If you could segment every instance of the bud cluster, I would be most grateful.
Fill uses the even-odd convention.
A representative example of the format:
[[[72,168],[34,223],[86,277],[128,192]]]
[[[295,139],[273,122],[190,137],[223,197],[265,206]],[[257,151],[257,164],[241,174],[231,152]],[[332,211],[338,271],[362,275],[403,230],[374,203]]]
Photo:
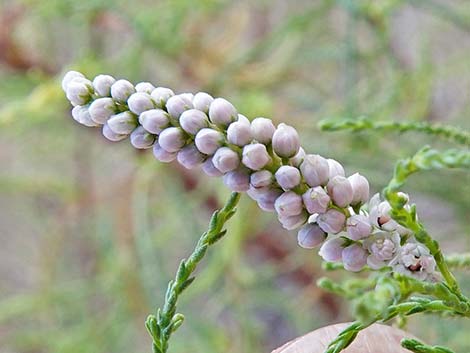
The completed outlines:
[[[138,149],[152,148],[155,158],[162,162],[178,161],[184,168],[191,169],[201,166],[207,176],[222,177],[224,183],[233,191],[247,193],[263,210],[276,213],[283,227],[289,230],[298,229],[298,243],[305,248],[313,248],[321,245],[320,254],[326,261],[342,261],[346,270],[359,271],[366,265],[374,269],[390,266],[420,278],[426,278],[434,272],[435,264],[429,250],[413,241],[413,236],[390,217],[390,205],[386,202],[380,202],[378,195],[369,200],[369,183],[365,177],[357,173],[347,177],[341,164],[333,159],[328,159],[316,154],[308,154],[301,148],[299,134],[294,128],[283,123],[276,126],[270,119],[259,117],[251,121],[239,113],[230,102],[222,98],[214,98],[205,92],[175,94],[171,89],[154,86],[146,81],[135,85],[124,79],[117,80],[108,75],[98,75],[92,82],[78,72],[70,71],[64,77],[62,85],[67,97],[73,106],[72,117],[78,122],[86,126],[101,126],[103,135],[109,140],[117,141],[130,137],[131,144]],[[407,243],[401,246],[401,236],[406,236]],[[369,201],[369,212],[364,211]]]

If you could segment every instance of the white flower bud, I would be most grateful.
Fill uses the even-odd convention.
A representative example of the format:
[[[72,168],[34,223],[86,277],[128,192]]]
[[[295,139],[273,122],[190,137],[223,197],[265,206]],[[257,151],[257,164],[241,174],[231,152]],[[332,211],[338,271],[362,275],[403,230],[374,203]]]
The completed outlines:
[[[140,149],[146,149],[152,147],[155,141],[155,136],[146,131],[142,126],[139,126],[131,133],[130,138],[131,143],[135,148]]]
[[[207,114],[209,112],[209,108],[214,99],[212,96],[204,92],[198,92],[200,93],[196,93],[193,99],[193,102],[194,108],[199,110]]]
[[[208,158],[202,165],[202,170],[203,170],[205,174],[211,177],[219,177],[223,175],[223,173],[218,170],[214,165],[212,161],[212,158]]]
[[[295,156],[298,152],[300,147],[300,139],[297,131],[292,127],[281,122],[278,126],[272,137],[272,144],[274,151],[277,155],[281,157],[288,158]]]
[[[224,141],[224,135],[220,132],[210,128],[202,128],[196,135],[195,139],[195,143],[200,152],[205,153],[203,154],[211,155],[215,153],[219,147],[221,147]]]
[[[158,142],[162,148],[169,152],[177,152],[184,146],[186,142],[186,138],[182,129],[177,127],[170,127],[163,130],[159,135]]]
[[[95,100],[90,104],[89,109],[91,119],[95,122],[99,124],[104,124],[110,117],[116,113],[116,106],[112,98],[106,97],[104,98],[99,98]]]
[[[343,249],[342,254],[342,259],[344,267],[347,271],[357,272],[363,269],[367,262],[367,255],[368,257],[367,251],[357,244],[352,244]]]
[[[308,189],[302,196],[305,207],[310,214],[325,213],[329,207],[330,201],[330,197],[322,187],[318,186],[317,187]]]
[[[226,186],[231,190],[237,192],[244,192],[248,190],[250,186],[249,182],[250,178],[249,171],[245,168],[239,168],[235,170],[227,173],[223,177],[223,181]]]
[[[195,135],[202,129],[208,126],[209,122],[206,114],[199,110],[195,109],[191,109],[183,112],[180,117],[179,121],[181,126],[186,132],[190,134]]]
[[[340,207],[347,207],[351,203],[353,196],[353,192],[352,187],[348,179],[339,175],[332,178],[328,183],[327,187],[328,193],[335,204]]]
[[[231,143],[238,146],[242,147],[250,143],[252,140],[250,125],[243,121],[238,121],[230,124],[227,130],[227,140]]]
[[[168,113],[163,110],[159,109],[153,109],[145,111],[139,115],[139,121],[142,126],[148,131],[153,134],[158,134],[162,132],[166,128],[169,126],[169,117]]]
[[[181,149],[177,154],[177,160],[181,165],[187,169],[192,169],[198,166],[204,162],[206,156],[199,152],[199,151],[194,144],[189,144]]]
[[[344,247],[344,240],[341,238],[332,238],[323,243],[319,251],[319,255],[323,258],[324,261],[331,262],[338,262],[342,260],[342,254]]]
[[[271,120],[263,117],[259,117],[254,119],[251,123],[251,132],[254,139],[259,142],[263,144],[268,144],[271,142],[274,132],[277,130]]]
[[[327,234],[316,224],[305,224],[298,232],[297,238],[298,240],[298,244],[302,247],[306,249],[311,249],[316,247],[322,243],[326,238]]]
[[[359,214],[357,215],[353,215],[348,218],[346,224],[347,233],[349,238],[356,241],[363,239],[369,236],[372,232],[372,226],[368,218],[365,215]]]
[[[212,122],[217,125],[225,127],[237,119],[237,112],[235,108],[231,103],[226,100],[222,98],[216,98],[211,104],[209,108],[209,117]]]
[[[271,162],[271,158],[268,153],[264,144],[257,143],[247,145],[243,148],[242,159],[242,163],[249,168],[253,170],[259,170],[261,169]]]
[[[162,162],[167,163],[171,162],[176,159],[177,155],[177,152],[169,152],[162,148],[158,142],[154,142],[156,143],[153,146],[153,152],[154,156],[158,161]]]
[[[61,85],[64,92],[68,91],[67,90],[67,87],[70,82],[76,78],[80,77],[81,78],[85,78],[85,77],[82,73],[75,71],[68,71],[63,77]]]
[[[111,116],[107,123],[110,129],[117,134],[130,134],[137,126],[137,117],[129,111],[126,111],[121,113]]]
[[[269,212],[275,212],[275,202],[279,197],[283,191],[277,188],[267,187],[261,187],[263,188],[256,189],[254,197],[255,197],[259,207],[264,211]]]
[[[98,124],[92,120],[90,114],[89,110],[87,106],[75,106],[72,110],[72,117],[79,123],[85,126],[90,127],[95,127],[100,125]]]
[[[252,173],[250,178],[250,182],[253,187],[257,188],[269,186],[272,184],[274,178],[271,172],[267,170],[263,170]]]
[[[149,82],[141,82],[137,84],[136,83],[135,90],[136,88],[136,92],[141,92],[146,93],[150,95],[155,89],[155,87]]]
[[[285,190],[289,190],[294,188],[300,184],[301,178],[300,171],[296,167],[288,166],[282,166],[275,172],[275,177],[278,184]]]
[[[318,225],[326,232],[332,234],[336,234],[340,232],[344,229],[346,219],[345,215],[341,212],[335,209],[328,209],[325,213],[318,215],[317,220]]]
[[[182,113],[186,110],[192,109],[193,107],[192,99],[186,94],[179,94],[169,98],[166,103],[166,107],[169,114],[178,120]]]
[[[70,81],[67,85],[66,95],[71,104],[75,106],[79,105],[83,105],[87,103],[91,100],[91,95],[93,92],[92,85],[90,81],[86,79],[80,77],[76,77]]]
[[[137,115],[139,115],[145,111],[150,110],[154,108],[154,104],[152,100],[150,95],[147,93],[142,92],[139,92],[132,94],[129,98],[127,102],[130,111],[131,111]]]
[[[327,160],[329,167],[329,179],[331,179],[338,175],[344,177],[345,175],[345,173],[344,169],[340,163],[333,159],[327,159]]]
[[[290,159],[290,163],[294,166],[296,167],[300,167],[300,166],[303,161],[306,154],[303,148],[301,147],[300,147],[298,152],[295,156]]]
[[[282,227],[288,230],[291,230],[296,229],[300,227],[306,223],[308,218],[308,214],[304,211],[303,210],[300,214],[291,216],[278,216],[278,219],[282,225]]]
[[[324,158],[318,155],[307,154],[304,158],[303,162],[301,163],[300,168],[302,175],[305,181],[308,185],[312,187],[319,186],[323,186],[327,184],[329,179],[329,168],[328,161]]]
[[[274,205],[277,212],[279,216],[283,217],[287,217],[297,215],[301,213],[303,209],[302,199],[301,196],[291,191],[287,191],[277,198]]]
[[[163,87],[157,87],[151,92],[151,96],[155,104],[158,108],[164,108],[167,102],[170,97],[174,96],[174,92],[171,89]]]
[[[369,184],[367,179],[363,176],[358,173],[356,173],[348,177],[349,182],[350,181],[353,191],[353,198],[351,204],[353,205],[362,204],[366,203],[369,199]]]
[[[250,126],[250,124],[251,124],[249,119],[245,116],[241,114],[239,114],[238,113],[236,122],[244,123],[246,125]],[[251,136],[251,132],[250,130],[250,134]]]
[[[135,89],[133,85],[128,81],[123,79],[120,79],[115,82],[111,87],[111,97],[116,101],[121,103],[125,103],[132,94],[135,93]]]
[[[234,151],[227,147],[222,147],[217,150],[213,156],[212,161],[214,165],[217,169],[223,173],[226,173],[233,170],[237,169],[240,163],[240,159],[238,154]]]
[[[129,135],[125,134],[117,134],[112,131],[106,123],[103,125],[102,132],[103,136],[107,139],[113,142],[116,142],[125,139]]]
[[[111,94],[111,86],[116,82],[115,78],[109,75],[99,75],[94,78],[93,82],[93,86],[95,91],[99,96],[104,97],[109,97]]]

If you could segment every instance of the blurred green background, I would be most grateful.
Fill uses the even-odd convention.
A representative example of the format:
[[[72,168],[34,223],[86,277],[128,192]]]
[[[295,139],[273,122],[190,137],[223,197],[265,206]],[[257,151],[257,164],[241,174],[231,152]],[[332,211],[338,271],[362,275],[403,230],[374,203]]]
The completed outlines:
[[[182,92],[206,91],[230,99],[247,117],[265,116],[297,126],[305,149],[343,161],[348,174],[358,171],[371,179],[373,191],[381,190],[390,177],[395,161],[411,154],[425,144],[444,149],[452,144],[414,133],[398,134],[320,132],[316,125],[322,118],[367,116],[382,119],[442,122],[470,129],[470,2],[466,0],[346,0],[242,1],[18,0],[1,0],[0,9],[0,353],[150,352],[151,344],[144,326],[145,316],[161,304],[168,279],[172,278],[180,259],[189,254],[215,208],[221,206],[228,194],[220,180],[208,179],[198,171],[187,172],[175,164],[163,165],[154,160],[151,151],[137,152],[126,142],[114,144],[105,141],[98,130],[81,127],[70,118],[70,108],[60,88],[60,76],[69,69],[81,70],[89,76],[105,73],[135,81],[148,81]],[[351,320],[347,303],[316,288],[315,281],[323,275],[316,252],[297,248],[295,234],[284,231],[272,214],[263,213],[245,198],[225,237],[203,263],[195,284],[183,295],[179,309],[188,319],[173,338],[171,352],[266,352],[299,335],[330,323]],[[470,248],[470,178],[463,171],[439,172],[413,177],[406,187],[433,235],[442,241],[446,253]],[[462,351],[470,351],[469,324],[464,321],[423,317],[411,320],[409,330],[430,343],[448,344]],[[458,274],[465,288],[470,292],[470,277]]]

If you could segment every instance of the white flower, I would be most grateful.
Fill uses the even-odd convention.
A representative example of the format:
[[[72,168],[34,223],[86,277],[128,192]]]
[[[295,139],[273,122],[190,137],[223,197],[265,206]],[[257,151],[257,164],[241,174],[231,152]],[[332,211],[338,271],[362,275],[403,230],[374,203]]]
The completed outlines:
[[[431,279],[435,277],[436,262],[430,253],[429,249],[422,244],[410,242],[402,246],[397,256],[392,260],[390,264],[395,272],[402,273],[421,280]]]
[[[369,203],[369,216],[371,224],[376,227],[382,230],[390,232],[397,231],[401,235],[410,234],[410,231],[406,228],[400,225],[394,220],[392,218],[390,214],[391,209],[391,205],[386,201],[380,201],[380,196],[377,192],[371,199]],[[409,204],[404,207],[409,208]]]
[[[365,239],[363,243],[364,247],[366,247],[370,254],[367,259],[368,266],[374,269],[379,269],[383,267],[388,265],[391,260],[395,257],[399,250],[400,246],[400,235],[396,232],[378,232]]]

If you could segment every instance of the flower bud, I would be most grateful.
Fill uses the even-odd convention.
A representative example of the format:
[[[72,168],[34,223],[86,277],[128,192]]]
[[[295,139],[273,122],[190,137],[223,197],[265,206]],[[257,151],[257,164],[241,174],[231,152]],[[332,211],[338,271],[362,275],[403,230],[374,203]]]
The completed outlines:
[[[75,71],[68,71],[63,77],[61,85],[64,92],[68,91],[67,90],[67,87],[70,82],[76,78],[85,78],[85,77],[82,73]]]
[[[290,163],[294,166],[298,168],[301,164],[303,161],[306,154],[303,148],[301,147],[300,147],[298,152],[295,156],[290,159]]]
[[[308,214],[304,211],[303,210],[300,214],[291,216],[278,216],[278,218],[281,223],[283,228],[290,230],[296,229],[306,223],[308,218]]]
[[[238,113],[236,122],[244,123],[245,125],[249,125],[251,124],[249,119],[245,116],[241,114],[239,114]],[[250,134],[251,136],[251,132],[250,130]]]
[[[269,212],[275,212],[275,203],[276,201],[282,193],[281,189],[270,187],[263,187],[256,190],[253,196],[255,197],[259,207],[264,211]]]
[[[115,78],[109,75],[99,75],[94,78],[93,82],[93,86],[95,91],[99,96],[104,97],[110,97],[111,93],[111,86],[116,82]]]
[[[174,92],[171,89],[163,87],[157,87],[151,92],[151,96],[154,102],[157,107],[163,109],[165,106],[167,102],[170,97],[174,96]]]
[[[212,158],[208,158],[202,165],[202,170],[203,170],[205,174],[211,177],[219,177],[223,175],[223,173],[218,170],[214,165],[212,161]]]
[[[267,164],[271,162],[271,158],[268,153],[264,144],[257,143],[247,145],[243,148],[242,159],[242,163],[249,168],[253,170],[259,170],[266,166]]]
[[[340,207],[347,207],[351,203],[353,196],[353,192],[352,187],[348,179],[339,175],[332,178],[328,183],[327,187],[328,193],[335,204]]]
[[[252,173],[250,178],[250,182],[253,187],[257,188],[269,186],[272,184],[273,180],[273,176],[271,172],[267,170],[263,170]]]
[[[328,161],[324,158],[318,155],[309,154],[305,156],[300,168],[303,177],[305,181],[309,186],[313,187],[322,185],[323,186],[327,184],[329,179],[329,168]]]
[[[342,253],[344,248],[343,246],[345,242],[342,238],[333,238],[327,240],[321,247],[319,251],[319,255],[323,258],[324,261],[331,262],[337,262],[341,261],[342,257]]]
[[[192,99],[190,99],[187,95],[183,94],[178,94],[180,95],[175,95],[169,98],[166,103],[166,107],[169,114],[173,117],[177,119],[178,119],[185,110],[188,110],[193,108]]]
[[[330,197],[322,187],[318,186],[317,187],[308,189],[302,196],[303,202],[307,210],[310,214],[323,213],[327,211],[330,201]]]
[[[196,135],[195,139],[195,143],[200,152],[208,155],[212,155],[216,152],[218,148],[222,146],[224,139],[224,135],[220,132],[210,128],[202,128]]]
[[[93,92],[91,82],[88,80],[78,77],[76,77],[67,84],[66,96],[73,106],[83,105],[89,102],[91,98],[91,93]]]
[[[278,126],[272,137],[272,145],[275,152],[278,156],[288,158],[295,156],[298,152],[300,147],[300,141],[299,136],[296,130],[292,127],[281,122]]]
[[[209,112],[209,108],[214,99],[212,96],[204,92],[198,92],[200,93],[196,93],[193,99],[193,102],[194,108],[199,110],[207,114]]]
[[[161,162],[168,163],[176,159],[177,155],[177,152],[169,152],[162,148],[158,142],[155,142],[153,146],[153,152],[154,156],[157,160]]]
[[[368,218],[365,215],[359,214],[357,215],[353,215],[348,218],[346,224],[347,233],[349,238],[356,241],[363,239],[369,236],[372,232],[372,226]]]
[[[192,169],[198,166],[204,162],[206,156],[199,152],[199,151],[194,144],[189,144],[181,149],[177,154],[177,160],[181,165],[187,169]]]
[[[130,138],[131,143],[135,148],[140,149],[146,149],[152,147],[155,141],[155,136],[147,131],[141,126],[139,126],[131,133]]]
[[[112,84],[111,89],[111,97],[115,100],[122,103],[126,102],[130,96],[134,93],[135,93],[135,89],[133,85],[128,81],[123,79],[121,79]]]
[[[103,136],[107,139],[113,142],[116,142],[124,139],[129,135],[125,134],[117,134],[112,131],[106,123],[103,125],[102,132]]]
[[[159,143],[162,148],[169,152],[176,152],[180,150],[185,144],[186,140],[184,133],[181,128],[175,127],[170,127],[163,130],[160,134],[158,140]]]
[[[342,261],[345,269],[353,272],[357,272],[363,269],[367,262],[367,258],[368,254],[366,250],[361,246],[357,244],[353,244],[344,248],[342,252]]]
[[[103,98],[99,98],[95,100],[90,104],[89,109],[91,119],[95,122],[99,124],[104,124],[111,116],[115,114],[116,110],[116,106],[112,98],[107,97]]]
[[[220,147],[215,153],[212,159],[213,164],[217,169],[223,173],[226,173],[230,171],[234,170],[239,166],[240,162],[239,155],[234,151],[227,147]]]
[[[276,129],[274,125],[271,120],[263,117],[259,117],[254,119],[251,123],[251,133],[254,139],[260,143],[268,145],[271,142],[273,135]]]
[[[136,83],[135,90],[136,88],[136,92],[140,92],[149,94],[150,95],[155,89],[154,85],[149,82],[141,82],[137,84]]]
[[[280,196],[276,199],[275,204],[275,209],[279,216],[283,217],[287,217],[297,215],[301,213],[303,208],[302,200],[301,196],[291,191],[286,191]]]
[[[327,160],[329,167],[329,179],[331,179],[338,175],[344,177],[345,175],[345,173],[344,169],[340,163],[333,159],[327,159]]]
[[[222,98],[216,98],[211,104],[209,108],[209,117],[212,122],[217,125],[225,127],[237,119],[237,112],[235,108],[231,103],[226,100]]]
[[[209,122],[206,114],[199,110],[195,109],[191,109],[183,112],[180,117],[179,121],[182,128],[187,132],[192,135],[196,135],[198,131],[208,126]]]
[[[249,171],[245,168],[239,168],[235,170],[227,173],[223,177],[223,181],[226,186],[231,190],[237,192],[244,192],[248,190],[250,186],[249,182],[250,178]]]
[[[227,140],[231,143],[238,146],[242,147],[250,143],[252,140],[250,125],[243,121],[237,121],[230,124],[227,130]]]
[[[326,238],[327,234],[316,224],[312,224],[306,223],[298,232],[297,239],[300,246],[306,249],[311,249],[321,244]]]
[[[369,198],[369,184],[367,179],[363,176],[358,173],[356,173],[348,177],[348,179],[351,184],[353,191],[353,198],[351,203],[352,205],[363,204],[367,202]]]
[[[294,188],[300,184],[301,178],[300,172],[297,168],[290,166],[282,166],[275,172],[275,177],[278,184],[285,190],[289,190]]]
[[[129,111],[126,111],[121,113],[111,116],[107,123],[110,129],[117,134],[130,134],[137,126],[137,117]]]
[[[341,212],[335,209],[328,209],[325,213],[319,214],[316,221],[321,228],[326,232],[332,234],[336,234],[340,232],[344,229],[346,219],[345,215]]]
[[[136,92],[130,96],[127,102],[130,111],[131,111],[137,115],[139,115],[145,111],[150,110],[154,108],[154,104],[152,100],[150,95],[148,93],[140,92]]]
[[[72,117],[79,123],[88,127],[95,127],[100,125],[98,124],[92,120],[90,114],[89,110],[87,106],[75,106],[72,110]]]
[[[168,113],[163,110],[159,109],[153,109],[145,111],[139,115],[139,121],[142,126],[148,131],[153,134],[158,134],[162,132],[165,128],[169,126],[169,117]]]

